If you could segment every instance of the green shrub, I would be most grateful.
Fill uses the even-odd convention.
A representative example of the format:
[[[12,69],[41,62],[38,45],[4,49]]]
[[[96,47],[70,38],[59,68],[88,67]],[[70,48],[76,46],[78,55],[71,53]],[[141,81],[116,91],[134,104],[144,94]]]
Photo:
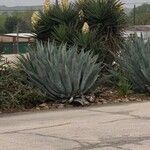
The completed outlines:
[[[107,77],[106,80],[107,84],[111,84],[109,85],[116,87],[121,94],[125,95],[129,94],[130,90],[131,92],[132,86],[131,84],[121,71],[118,69],[117,70],[113,68],[114,69],[110,69],[109,71],[109,75],[105,76]]]
[[[45,101],[46,100],[46,96],[38,89],[33,87],[28,84],[26,84],[27,80],[26,74],[22,72],[18,69],[10,67],[7,67],[5,70],[1,71],[0,78],[0,110],[5,111],[7,111],[30,108],[34,107],[39,104]]]
[[[127,79],[126,79],[122,76],[119,80],[118,85],[117,83],[118,90],[119,90],[121,94],[125,95],[129,94],[130,91],[132,86],[130,84]]]
[[[55,43],[49,43],[49,41],[47,45],[43,45],[42,43],[38,43],[37,46],[37,51],[30,51],[27,57],[23,56],[21,56],[20,61],[25,72],[27,73],[31,83],[42,90],[42,91],[46,92],[49,97],[51,100],[55,100],[68,99],[72,97],[80,96],[86,93],[91,90],[91,89],[94,85],[98,77],[101,67],[100,68],[100,63],[96,63],[97,59],[97,56],[93,56],[90,52],[84,52],[84,50],[83,50],[79,53],[77,53],[78,50],[76,46],[71,47],[67,49],[67,46],[63,44],[57,47]]]
[[[137,37],[132,38],[128,39],[125,45],[123,45],[123,48],[121,52],[117,58],[117,62],[118,62],[121,69],[126,77],[132,84],[134,89],[137,90],[146,92],[150,92],[150,39],[147,40],[149,41],[146,41],[142,38],[144,37],[139,38]]]

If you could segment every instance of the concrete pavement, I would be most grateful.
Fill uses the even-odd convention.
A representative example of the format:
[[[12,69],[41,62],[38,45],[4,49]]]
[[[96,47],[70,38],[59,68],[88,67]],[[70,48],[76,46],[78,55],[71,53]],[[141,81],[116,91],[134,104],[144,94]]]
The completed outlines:
[[[19,54],[3,54],[5,55],[1,55],[3,56],[3,60],[5,60],[11,63],[17,62],[18,60]]]
[[[95,107],[90,107],[82,109],[57,111],[44,112],[15,114],[1,115],[0,118],[0,150],[150,150],[150,102],[141,103],[127,104],[115,106]]]

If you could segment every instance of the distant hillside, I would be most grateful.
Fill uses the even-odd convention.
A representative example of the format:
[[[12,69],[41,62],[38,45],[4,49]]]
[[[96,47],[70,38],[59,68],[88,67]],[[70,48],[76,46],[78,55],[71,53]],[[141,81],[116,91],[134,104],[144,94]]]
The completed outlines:
[[[12,7],[0,6],[0,11],[16,11],[14,10],[20,11],[33,10],[37,10],[42,9],[42,6],[38,5],[36,6],[18,6]],[[132,9],[130,8],[125,8],[125,12],[128,14]]]
[[[17,10],[20,11],[33,10],[37,10],[42,9],[42,6],[18,6],[12,7],[0,6],[0,11],[13,11]]]

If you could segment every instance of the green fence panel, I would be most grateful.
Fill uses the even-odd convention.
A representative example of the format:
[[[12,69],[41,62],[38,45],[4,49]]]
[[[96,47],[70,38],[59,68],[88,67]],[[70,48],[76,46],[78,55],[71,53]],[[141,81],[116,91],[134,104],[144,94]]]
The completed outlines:
[[[17,46],[15,44],[15,50],[14,47],[14,46],[12,42],[9,42],[5,43],[1,43],[1,48],[4,54],[13,54],[14,52],[15,51],[16,51]],[[26,53],[29,49],[29,43],[25,42],[19,42],[18,48],[19,46],[19,52],[17,53]],[[30,43],[30,46],[33,46],[34,44],[35,43]]]
[[[29,50],[29,46],[28,43],[22,42],[20,42],[19,45],[19,53],[25,53]]]
[[[6,54],[12,54],[13,52],[13,43],[3,43],[3,52]]]

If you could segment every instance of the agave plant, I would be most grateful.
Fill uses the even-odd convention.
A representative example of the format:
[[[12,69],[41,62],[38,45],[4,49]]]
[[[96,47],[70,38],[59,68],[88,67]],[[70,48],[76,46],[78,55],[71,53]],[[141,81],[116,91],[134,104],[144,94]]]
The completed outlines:
[[[144,37],[138,38],[140,37],[133,37],[129,39],[123,47],[123,49],[117,58],[117,60],[121,68],[128,79],[133,85],[134,89],[142,91],[146,91],[150,92],[150,40],[149,38],[146,42],[143,38]]]
[[[95,83],[98,78],[100,70],[101,70],[101,65],[100,63],[96,63],[97,59],[97,56],[93,56],[90,52],[84,52],[84,50],[83,49],[80,53],[76,52],[78,51],[76,46],[71,47],[69,48],[64,44],[57,46],[54,42],[52,43],[48,42],[45,46],[41,43],[37,43],[37,51],[30,51],[27,56],[22,56],[19,58],[20,62],[28,76],[31,83],[39,88],[43,91],[46,92],[50,99],[55,100],[68,99],[72,97],[80,96],[86,93],[91,90]]]

